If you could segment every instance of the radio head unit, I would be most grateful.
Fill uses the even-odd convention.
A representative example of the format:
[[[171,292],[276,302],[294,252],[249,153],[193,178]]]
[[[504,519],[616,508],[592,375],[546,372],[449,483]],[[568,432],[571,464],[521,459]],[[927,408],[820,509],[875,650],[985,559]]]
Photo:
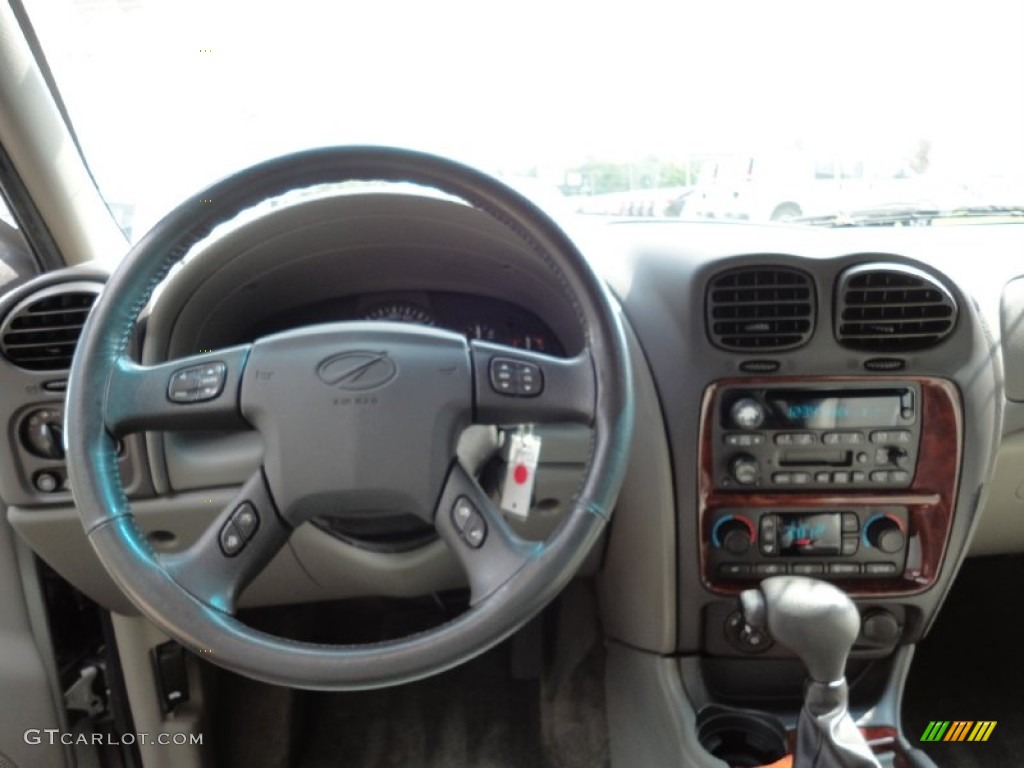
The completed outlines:
[[[804,388],[788,386],[751,388],[730,385],[718,391],[713,406],[712,462],[715,488],[725,490],[803,490],[849,487],[853,489],[904,488],[911,486],[920,439],[919,388],[915,383],[887,382],[884,387],[874,382],[861,385],[848,383],[833,387],[826,385]]]

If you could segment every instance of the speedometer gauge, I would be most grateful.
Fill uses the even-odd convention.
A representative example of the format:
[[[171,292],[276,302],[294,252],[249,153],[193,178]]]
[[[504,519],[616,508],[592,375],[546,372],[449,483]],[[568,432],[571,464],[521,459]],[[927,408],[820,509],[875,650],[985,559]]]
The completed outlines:
[[[391,302],[376,306],[365,315],[363,319],[411,323],[429,326],[436,326],[436,319],[426,310],[413,304],[404,302]]]

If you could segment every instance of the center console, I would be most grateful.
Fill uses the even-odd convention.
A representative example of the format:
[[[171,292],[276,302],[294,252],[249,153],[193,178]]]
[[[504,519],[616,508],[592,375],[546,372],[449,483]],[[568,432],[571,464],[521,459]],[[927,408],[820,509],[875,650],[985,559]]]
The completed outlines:
[[[767,576],[788,574],[812,576],[838,582],[854,596],[906,594],[926,589],[936,578],[950,531],[961,448],[961,410],[957,390],[946,380],[919,377],[871,379],[835,377],[793,380],[726,379],[711,385],[705,392],[701,416],[700,493],[701,569],[705,585],[714,592],[732,594]]]

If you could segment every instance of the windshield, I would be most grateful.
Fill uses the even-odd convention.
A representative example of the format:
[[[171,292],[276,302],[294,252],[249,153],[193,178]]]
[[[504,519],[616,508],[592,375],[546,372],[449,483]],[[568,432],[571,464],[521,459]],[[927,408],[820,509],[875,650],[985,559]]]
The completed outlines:
[[[887,207],[955,210],[963,207],[1024,205],[1024,97],[1018,81],[1024,69],[1024,4],[985,0],[970,3],[898,2],[635,2],[612,4],[526,0],[503,6],[477,2],[285,3],[118,0],[30,0],[27,7],[92,172],[112,211],[135,240],[175,204],[223,175],[272,156],[305,147],[353,143],[390,144],[438,152],[512,179],[526,177],[577,212],[606,215],[788,221]]]

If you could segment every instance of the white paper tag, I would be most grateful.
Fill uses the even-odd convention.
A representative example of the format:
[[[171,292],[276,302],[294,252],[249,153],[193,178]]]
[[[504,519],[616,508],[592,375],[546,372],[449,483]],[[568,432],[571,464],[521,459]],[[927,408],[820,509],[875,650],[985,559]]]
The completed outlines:
[[[518,431],[510,436],[506,473],[503,484],[500,505],[504,512],[526,519],[529,514],[535,483],[535,474],[539,459],[542,439],[531,432]]]

